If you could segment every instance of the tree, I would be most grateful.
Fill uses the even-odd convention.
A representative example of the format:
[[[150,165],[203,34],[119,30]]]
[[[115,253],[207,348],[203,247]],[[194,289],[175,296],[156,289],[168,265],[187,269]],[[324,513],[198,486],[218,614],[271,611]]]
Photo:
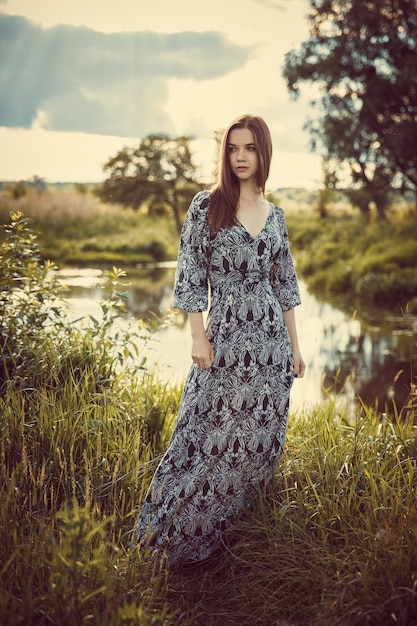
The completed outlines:
[[[193,195],[201,188],[196,181],[196,168],[193,163],[188,137],[173,138],[167,135],[160,134],[149,136],[142,140],[136,149],[124,148],[108,161],[103,168],[109,175],[96,191],[97,195],[105,202],[114,202],[137,209],[146,205],[149,214],[157,214],[169,210],[173,215],[178,233],[181,228],[182,216],[188,207]]]
[[[35,175],[27,181],[28,186],[33,189],[39,194],[41,194],[47,190],[47,184],[44,178],[41,177],[37,175]]]
[[[337,183],[341,183],[346,164],[354,189],[360,193],[362,211],[369,212],[370,203],[374,202],[380,216],[384,216],[390,193],[393,189],[417,191],[417,86],[416,58],[417,46],[417,4],[415,0],[310,0],[310,12],[308,16],[311,37],[302,44],[300,50],[287,52],[283,70],[289,91],[297,98],[300,91],[300,83],[305,82],[318,86],[321,94],[321,104],[318,108],[318,115],[307,122],[306,126],[311,132],[313,150],[320,148],[326,161],[333,164]]]

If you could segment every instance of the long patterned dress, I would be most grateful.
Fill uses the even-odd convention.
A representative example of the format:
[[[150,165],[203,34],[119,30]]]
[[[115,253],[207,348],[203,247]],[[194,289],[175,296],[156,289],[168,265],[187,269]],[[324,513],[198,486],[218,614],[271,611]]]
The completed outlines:
[[[208,557],[218,546],[222,531],[231,524],[258,484],[270,482],[282,452],[286,434],[290,390],[293,382],[293,357],[287,329],[282,311],[300,304],[296,275],[289,248],[287,231],[282,209],[271,205],[264,229],[253,238],[241,224],[222,229],[212,237],[206,221],[210,195],[206,190],[195,195],[186,217],[181,236],[175,284],[174,307],[187,311],[204,311],[209,308],[206,331],[215,353],[213,365],[208,371],[192,365],[185,383],[177,421],[169,446],[155,473],[139,514],[136,541],[165,554],[173,567]]]

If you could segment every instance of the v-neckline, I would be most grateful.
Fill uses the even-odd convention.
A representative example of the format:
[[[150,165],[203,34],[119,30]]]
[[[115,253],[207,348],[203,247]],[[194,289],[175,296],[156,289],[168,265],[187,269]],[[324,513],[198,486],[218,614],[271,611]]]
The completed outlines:
[[[240,220],[237,220],[238,223],[251,239],[251,240],[255,240],[262,234],[266,227],[270,217],[273,211],[273,207],[272,203],[268,203],[269,205],[269,212],[266,218],[263,226],[259,232],[255,235],[252,235],[248,230],[242,223]]]

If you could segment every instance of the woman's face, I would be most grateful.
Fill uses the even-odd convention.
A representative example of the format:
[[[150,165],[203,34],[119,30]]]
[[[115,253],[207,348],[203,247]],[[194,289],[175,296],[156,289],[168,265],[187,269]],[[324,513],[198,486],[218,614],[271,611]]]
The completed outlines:
[[[253,134],[251,130],[246,128],[235,128],[230,132],[227,145],[227,149],[229,154],[229,161],[232,171],[239,180],[246,181],[252,178],[256,178],[258,167],[258,158]]]

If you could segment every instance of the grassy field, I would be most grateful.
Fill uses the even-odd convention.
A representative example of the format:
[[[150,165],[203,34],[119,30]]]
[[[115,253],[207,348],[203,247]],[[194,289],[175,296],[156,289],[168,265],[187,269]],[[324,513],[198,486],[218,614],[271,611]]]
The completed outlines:
[[[287,447],[270,491],[260,494],[251,511],[245,511],[238,525],[225,534],[225,548],[206,563],[173,574],[128,551],[128,539],[157,455],[145,423],[157,414],[164,417],[160,433],[164,446],[172,426],[178,394],[147,381],[128,389],[92,394],[86,385],[75,387],[69,382],[60,393],[39,389],[30,398],[14,391],[0,402],[3,423],[1,443],[1,571],[0,620],[1,624],[118,625],[262,625],[337,626],[400,624],[410,626],[417,623],[417,598],[416,427],[411,422],[391,424],[363,409],[354,424],[346,424],[330,405],[325,411],[318,408],[304,415],[291,416]]]
[[[287,212],[287,220],[293,252],[297,260],[297,270],[314,293],[325,299],[331,294],[349,294],[352,299],[384,306],[410,306],[410,311],[417,312],[417,217],[416,209],[410,204],[392,210],[385,221],[366,220],[357,213],[342,206],[331,210],[327,218],[321,219],[316,212],[295,210]]]
[[[32,192],[18,199],[13,199],[4,195],[0,197],[0,224],[8,224],[11,211],[20,211],[31,220],[31,224],[38,234],[38,240],[43,258],[51,260],[61,266],[67,265],[88,266],[133,266],[137,263],[159,261],[176,258],[178,246],[178,233],[168,217],[155,219],[150,217],[145,213],[102,203],[91,193],[82,194],[69,190],[53,190],[37,194]]]
[[[0,375],[0,499],[0,623],[11,626],[79,626],[91,624],[105,626],[417,626],[417,397],[410,395],[408,408],[392,420],[361,405],[350,423],[343,412],[332,404],[291,415],[286,449],[271,487],[257,498],[235,526],[225,533],[223,549],[203,564],[172,573],[129,548],[129,540],[138,509],[154,469],[167,444],[175,420],[181,389],[162,384],[135,352],[135,337],[151,335],[151,329],[136,326],[114,333],[123,310],[122,272],[109,273],[109,293],[102,305],[103,319],[88,319],[78,328],[68,323],[58,304],[59,285],[42,262],[32,231],[23,216],[15,215],[1,249],[0,298],[1,362]]]

